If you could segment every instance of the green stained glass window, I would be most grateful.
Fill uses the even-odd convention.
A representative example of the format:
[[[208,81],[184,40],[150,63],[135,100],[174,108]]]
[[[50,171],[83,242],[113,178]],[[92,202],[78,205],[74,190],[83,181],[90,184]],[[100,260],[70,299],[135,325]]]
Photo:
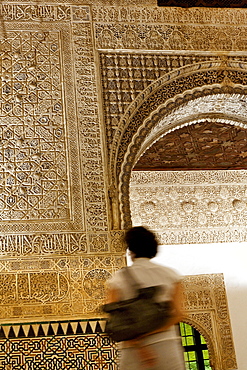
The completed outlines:
[[[185,362],[186,366],[186,370],[212,370],[210,363],[209,354],[206,342],[204,338],[196,329],[189,325],[185,323],[180,323],[179,326],[180,332],[182,339],[182,343],[185,351],[184,354]]]

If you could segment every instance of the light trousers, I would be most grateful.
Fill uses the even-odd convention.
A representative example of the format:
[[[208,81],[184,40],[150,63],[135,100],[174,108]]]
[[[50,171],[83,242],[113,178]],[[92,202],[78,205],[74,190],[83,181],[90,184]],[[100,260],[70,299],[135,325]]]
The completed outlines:
[[[185,370],[185,364],[182,345],[181,344],[181,339],[180,338],[176,339],[168,339],[144,346],[146,349],[150,349],[150,353],[153,353],[155,357],[155,364],[151,366],[147,365],[140,355],[137,348],[133,347],[125,348],[121,349],[120,362],[120,370],[181,370]]]

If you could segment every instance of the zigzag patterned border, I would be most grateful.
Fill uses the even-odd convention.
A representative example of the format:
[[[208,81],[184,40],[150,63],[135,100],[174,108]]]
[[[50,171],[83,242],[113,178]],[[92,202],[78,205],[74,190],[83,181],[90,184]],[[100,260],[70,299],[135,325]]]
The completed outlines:
[[[105,319],[86,319],[82,320],[57,321],[47,322],[33,323],[11,324],[2,324],[0,327],[0,339],[30,338],[41,337],[81,335],[90,334],[95,334],[104,333],[106,321]]]

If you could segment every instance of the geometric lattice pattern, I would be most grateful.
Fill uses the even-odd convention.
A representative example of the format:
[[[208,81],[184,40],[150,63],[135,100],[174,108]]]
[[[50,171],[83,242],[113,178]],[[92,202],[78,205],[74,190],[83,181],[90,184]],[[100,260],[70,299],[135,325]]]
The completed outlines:
[[[149,85],[154,81],[177,67],[181,67],[185,65],[206,61],[209,57],[202,55],[193,55],[187,54],[186,56],[180,55],[170,55],[155,53],[157,54],[147,54],[143,53],[141,57],[135,53],[127,53],[121,54],[112,52],[108,53],[100,53],[100,60],[102,73],[105,121],[107,129],[107,136],[108,142],[110,145],[121,116],[126,112],[130,103]]]
[[[42,338],[36,339],[12,340],[7,339],[0,341],[1,348],[0,361],[0,370],[20,369],[27,370],[42,370],[50,369],[54,370],[61,369],[73,370],[78,369],[82,370],[93,369],[117,369],[116,355],[117,351],[110,343],[110,339],[97,333],[92,335],[69,337],[55,337],[47,339]]]
[[[64,119],[62,100],[62,83],[60,67],[60,57],[59,36],[58,32],[31,32],[20,31],[9,34],[1,44],[0,68],[2,79],[2,83],[0,95],[1,99],[0,124],[0,185],[1,189],[0,204],[0,219],[7,220],[64,219],[68,217],[68,189],[66,157],[66,149]]]
[[[102,334],[102,322],[99,320],[85,320],[78,322],[45,323],[30,325],[14,325],[7,328],[1,328],[1,337],[3,338],[3,332],[8,333],[8,337],[0,340],[1,351],[0,358],[0,370],[15,369],[31,370],[52,369],[74,369],[110,369],[112,370],[117,369],[117,362],[118,352],[115,346],[106,335]],[[19,334],[17,339],[15,336],[15,332]],[[24,333],[26,332],[28,337]]]
[[[93,335],[70,337],[55,337],[47,339],[42,338],[38,339],[12,340],[8,340],[0,341],[1,348],[0,361],[0,370],[14,369],[33,370],[50,369],[54,370],[61,369],[73,370],[78,369],[82,370],[93,369],[117,369],[116,356],[116,350],[110,344],[109,338],[99,335]]]

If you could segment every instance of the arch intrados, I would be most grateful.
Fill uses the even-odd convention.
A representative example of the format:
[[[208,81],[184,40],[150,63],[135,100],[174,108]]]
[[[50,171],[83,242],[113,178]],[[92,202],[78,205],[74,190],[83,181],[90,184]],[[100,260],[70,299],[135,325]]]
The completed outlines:
[[[135,164],[148,148],[149,148],[157,141],[166,135],[173,131],[181,128],[185,126],[196,124],[198,122],[204,122],[206,121],[223,123],[233,125],[244,128],[247,128],[247,95],[223,94],[217,94],[215,95],[209,95],[194,99],[184,104],[176,109],[170,114],[164,116],[149,132],[143,142],[137,155],[135,162]],[[210,113],[211,106],[213,108]],[[196,108],[196,112],[192,111]]]
[[[123,228],[127,228],[131,226],[131,222],[129,200],[129,184],[132,168],[145,150],[156,140],[167,133],[168,128],[162,132],[155,136],[153,129],[169,115],[174,114],[182,105],[177,104],[183,100],[185,105],[190,101],[196,100],[198,97],[198,93],[201,94],[200,98],[216,94],[214,93],[215,85],[211,85],[203,88],[196,88],[193,90],[187,90],[183,95],[179,94],[172,99],[169,99],[161,105],[146,118],[133,136],[124,157],[119,176],[119,194],[121,218],[121,223]],[[243,127],[247,125],[246,115],[239,115],[234,112],[230,112],[220,117],[215,112],[213,117],[208,117],[212,119],[217,119],[221,122]],[[222,90],[222,94],[226,94],[226,90],[230,89],[231,93],[227,92],[227,95],[232,96],[235,94],[239,97],[246,99],[247,90],[242,86],[221,86],[217,85],[217,95]],[[185,117],[182,121],[175,123],[172,129],[176,129],[186,124],[192,124],[196,122],[195,117]],[[172,107],[169,114],[161,114],[168,111],[165,108],[170,105]],[[208,115],[205,113],[201,119],[205,119]]]
[[[194,74],[199,72],[204,73],[216,71],[220,71],[226,73],[226,81],[222,83],[217,83],[217,81],[213,84],[203,86],[202,88],[205,92],[205,96],[208,87],[211,91],[212,87],[220,89],[225,88],[226,90],[232,87],[234,84],[227,85],[228,82],[227,71],[232,71],[247,72],[247,63],[243,63],[242,61],[228,61],[227,65],[222,63],[219,59],[212,61],[207,61],[184,66],[174,70],[162,76],[151,84],[137,96],[137,98],[130,104],[128,109],[121,119],[113,139],[112,148],[110,158],[110,170],[113,178],[115,178],[118,153],[121,148],[121,142],[124,132],[128,131],[128,126],[133,117],[147,100],[150,97],[158,90],[174,81]],[[179,96],[184,101],[184,93],[175,97],[178,105],[179,102]],[[190,100],[188,94],[188,89],[185,93],[188,100]],[[236,84],[241,89],[244,87],[240,84]],[[198,91],[202,90],[198,87]],[[171,99],[171,103],[175,99]],[[192,99],[196,97],[191,97]]]
[[[230,118],[227,118],[213,114],[211,115],[205,114],[198,117],[193,116],[191,117],[186,117],[178,122],[177,124],[172,127],[167,128],[163,128],[163,130],[158,132],[151,132],[146,138],[140,148],[136,157],[134,164],[135,165],[141,157],[151,147],[159,140],[173,131],[178,130],[186,126],[190,126],[202,122],[212,122],[235,126],[238,127],[247,128],[247,122],[243,123],[243,121],[234,117]]]
[[[124,132],[128,130],[128,126],[132,118],[138,110],[152,94],[163,86],[168,84],[177,79],[194,73],[199,71],[205,71],[218,69],[222,69],[220,61],[205,61],[207,62],[196,63],[192,65],[189,65],[178,68],[162,76],[146,87],[136,98],[129,106],[127,110],[121,119],[113,139],[111,155],[110,156],[110,167],[113,177],[116,171],[116,161],[122,138]],[[242,70],[245,66],[245,63],[239,63],[238,68]],[[236,65],[236,62],[229,62],[229,65],[232,64]]]

